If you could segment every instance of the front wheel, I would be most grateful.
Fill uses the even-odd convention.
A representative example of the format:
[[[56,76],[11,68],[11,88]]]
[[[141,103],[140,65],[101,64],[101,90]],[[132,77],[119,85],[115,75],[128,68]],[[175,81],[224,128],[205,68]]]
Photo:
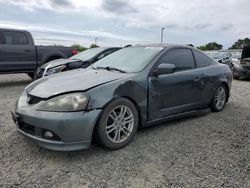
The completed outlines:
[[[211,105],[212,111],[217,112],[222,111],[225,106],[227,99],[228,95],[226,87],[223,85],[222,85],[217,88],[213,98],[212,101]]]
[[[104,110],[99,120],[96,131],[97,135],[96,135],[98,140],[100,144],[107,148],[112,149],[119,149],[125,147],[131,140],[133,138],[138,127],[138,113],[136,108],[133,103],[129,100],[124,98],[120,98],[110,103]]]

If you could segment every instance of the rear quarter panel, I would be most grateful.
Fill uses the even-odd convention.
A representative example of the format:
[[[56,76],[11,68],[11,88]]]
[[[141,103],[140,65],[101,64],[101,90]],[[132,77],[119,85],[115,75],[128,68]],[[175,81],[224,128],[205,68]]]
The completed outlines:
[[[208,81],[210,93],[209,95],[211,101],[213,97],[216,90],[221,84],[225,84],[228,90],[230,96],[231,87],[232,81],[232,73],[230,69],[227,65],[219,64],[219,63],[212,66],[206,68],[206,73],[209,78],[209,81]]]

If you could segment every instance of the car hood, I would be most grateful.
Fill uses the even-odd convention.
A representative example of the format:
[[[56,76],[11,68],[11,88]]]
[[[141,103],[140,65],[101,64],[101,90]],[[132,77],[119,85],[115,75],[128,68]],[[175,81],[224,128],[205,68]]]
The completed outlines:
[[[74,60],[67,58],[69,59],[59,59],[51,61],[47,63],[40,67],[44,68],[49,67],[47,68],[55,67],[65,64],[75,62],[79,62],[79,60]]]
[[[59,94],[76,91],[85,91],[90,89],[116,80],[121,79],[129,75],[129,74],[122,73],[113,71],[101,70],[95,70],[91,68],[87,69],[78,69],[70,71],[64,72],[40,79],[32,83],[28,86],[25,88],[28,94],[39,97],[39,98],[43,98],[45,99]]]

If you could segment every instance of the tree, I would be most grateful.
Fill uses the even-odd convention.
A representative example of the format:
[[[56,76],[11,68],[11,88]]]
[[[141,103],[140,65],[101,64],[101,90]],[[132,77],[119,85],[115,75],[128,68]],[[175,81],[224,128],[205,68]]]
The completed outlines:
[[[87,48],[83,46],[82,46],[79,44],[73,44],[71,47],[75,49],[79,52],[81,52],[87,50]]]
[[[90,47],[90,48],[94,48],[99,47],[99,46],[95,44],[91,44]]]
[[[250,39],[248,38],[244,38],[246,39],[237,39],[239,40],[235,42],[229,49],[241,49],[246,45],[250,45]]]
[[[221,50],[223,47],[224,46],[215,42],[211,42],[203,46],[197,47],[198,49],[203,50]]]

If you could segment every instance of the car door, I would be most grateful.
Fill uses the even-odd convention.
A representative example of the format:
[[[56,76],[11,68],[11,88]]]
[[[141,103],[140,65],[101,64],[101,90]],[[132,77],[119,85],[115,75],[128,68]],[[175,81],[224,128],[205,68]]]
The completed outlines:
[[[0,66],[0,70],[4,72],[5,71],[11,72],[9,71],[18,72],[27,71],[27,72],[35,70],[36,66],[36,50],[34,44],[29,41],[28,36],[24,33],[26,32],[12,31],[4,31],[2,32],[3,36],[3,44],[1,45],[2,53],[2,60]]]
[[[159,65],[163,63],[170,64],[174,64],[176,68],[174,73],[149,77],[149,92],[148,94],[149,120],[152,120],[165,117],[166,116],[183,112],[191,109],[197,107],[197,104],[199,104],[199,99],[198,97],[200,94],[198,86],[199,84],[199,76],[200,72],[195,70],[195,63],[192,50],[183,48],[185,49],[172,49],[168,51],[160,57],[154,69]]]

